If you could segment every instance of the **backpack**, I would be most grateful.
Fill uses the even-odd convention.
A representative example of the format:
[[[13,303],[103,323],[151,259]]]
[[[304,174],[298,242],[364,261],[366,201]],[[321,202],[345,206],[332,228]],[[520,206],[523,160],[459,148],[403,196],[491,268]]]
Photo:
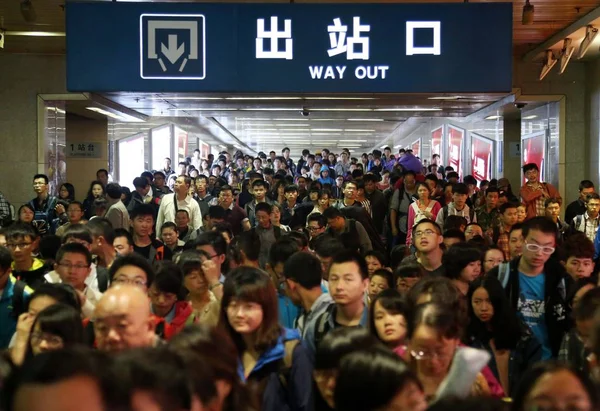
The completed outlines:
[[[35,199],[30,201],[29,205],[34,209],[34,218],[33,222],[37,230],[40,235],[45,235],[50,233],[51,227],[51,220],[50,216],[54,208],[57,204],[57,200],[56,197],[48,197],[45,208],[42,210],[38,210],[35,203],[37,200]]]
[[[12,313],[15,318],[18,318],[20,314],[25,313],[25,297],[24,292],[27,285],[24,281],[20,280],[16,280],[14,284],[12,299]]]
[[[289,386],[289,379],[293,362],[293,352],[300,342],[300,339],[296,339],[292,340],[284,341],[284,356],[281,362],[278,377],[284,389],[287,390]]]
[[[510,275],[510,261],[506,262],[502,262],[498,267],[498,279],[502,285],[503,289],[506,289],[509,279]]]
[[[315,326],[314,345],[317,349],[324,336],[330,331],[329,318],[329,310],[326,310],[317,318]]]
[[[473,207],[469,207],[469,219],[468,223],[472,223],[474,219],[475,211]],[[448,205],[444,206],[442,210],[443,216],[443,221],[444,223],[448,216]]]

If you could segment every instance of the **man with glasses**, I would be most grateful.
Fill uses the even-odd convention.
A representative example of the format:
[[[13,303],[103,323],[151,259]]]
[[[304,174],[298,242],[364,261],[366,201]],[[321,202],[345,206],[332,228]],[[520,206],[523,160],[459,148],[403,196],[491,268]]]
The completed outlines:
[[[64,235],[65,231],[69,226],[77,224],[81,224],[84,222],[83,217],[84,217],[83,204],[78,201],[71,201],[67,207],[68,223],[60,226],[56,231],[56,235],[60,237]]]
[[[525,222],[522,231],[524,242],[522,256],[511,261],[507,270],[497,267],[491,270],[488,275],[497,277],[503,285],[510,300],[511,305],[530,328],[542,345],[542,359],[548,359],[557,356],[561,342],[566,330],[567,316],[565,273],[564,269],[557,260],[549,258],[555,251],[557,236],[557,229],[552,220],[545,217],[535,217]]]
[[[584,233],[588,239],[589,239],[594,243],[600,222],[600,195],[597,193],[592,193],[587,196],[585,204],[585,213],[576,216],[570,221],[566,220],[571,226],[574,231],[578,231]]]
[[[91,272],[92,256],[90,252],[84,245],[77,243],[70,243],[64,245],[58,250],[54,267],[62,283],[71,285],[80,296],[82,302],[82,312],[87,319],[93,316],[96,304],[103,294],[88,286]]]
[[[412,229],[413,244],[417,251],[415,254],[407,257],[402,260],[401,266],[413,264],[419,264],[424,271],[425,276],[431,276],[440,277],[445,275],[445,269],[442,264],[443,251],[441,245],[444,239],[438,224],[432,220],[426,219],[421,219]]]
[[[309,240],[313,239],[325,232],[327,221],[323,215],[319,213],[315,213],[308,216],[307,227],[309,234]]]
[[[20,223],[12,225],[6,229],[5,234],[7,243],[6,245],[10,252],[13,260],[12,267],[13,275],[17,280],[21,280],[34,289],[45,282],[44,275],[50,270],[49,267],[45,266],[43,261],[33,257],[32,253],[37,247],[39,237],[31,225]]]

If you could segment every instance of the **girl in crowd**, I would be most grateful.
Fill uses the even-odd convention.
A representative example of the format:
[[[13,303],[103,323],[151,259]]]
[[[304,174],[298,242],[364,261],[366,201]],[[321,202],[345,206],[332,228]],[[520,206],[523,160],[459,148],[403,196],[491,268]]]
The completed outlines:
[[[280,179],[280,180],[276,182],[272,190],[269,194],[270,199],[273,201],[277,202],[278,204],[282,204],[286,201],[284,189],[287,184],[286,180],[284,179]]]
[[[291,231],[290,227],[286,225],[282,225],[280,222],[281,220],[282,208],[281,203],[275,203],[272,205],[271,212],[271,222],[274,226],[278,227],[284,232],[289,232]]]
[[[523,223],[525,220],[527,215],[526,206],[525,204],[521,203],[520,202],[517,208],[517,223]]]
[[[369,326],[370,332],[389,348],[395,351],[399,355],[403,357],[406,351],[407,307],[402,297],[395,289],[391,289],[383,291],[375,297],[371,304],[369,316]]]
[[[383,268],[387,266],[387,262],[385,256],[382,252],[375,250],[365,252],[364,256],[367,264],[368,272],[369,276],[372,276],[375,271]]]
[[[207,408],[222,411],[255,411],[257,408],[247,388],[242,384],[238,372],[238,360],[236,346],[223,329],[206,325],[193,325],[185,328],[170,341],[169,345],[178,351],[190,351],[203,358],[214,372],[217,398],[214,404]]]
[[[80,344],[84,344],[84,335],[81,314],[74,308],[65,304],[58,303],[47,307],[39,312],[32,325],[27,348],[26,359],[44,352],[66,348]]]
[[[312,211],[308,214],[310,215],[316,213],[323,214],[326,209],[330,206],[331,193],[330,191],[325,189],[326,190],[319,191],[318,194],[318,200]]]
[[[89,220],[93,216],[95,215],[94,208],[94,200],[104,197],[104,188],[101,182],[96,180],[91,182],[86,198],[83,203],[84,209],[84,215],[85,219]]]
[[[417,411],[425,411],[427,404],[421,383],[413,373],[401,359],[386,349],[375,347],[370,349],[353,352],[342,359],[335,389],[335,399],[336,409],[347,411],[404,410]]]
[[[535,365],[525,374],[514,398],[512,410],[517,411],[544,410],[563,410],[594,411],[599,409],[598,391],[591,381],[581,373],[574,371],[566,365],[550,362],[543,362]]]
[[[518,318],[516,313],[510,306],[503,287],[495,277],[484,277],[474,281],[471,285],[467,296],[470,321],[467,331],[466,340],[468,345],[488,351],[491,356],[489,367],[496,378],[501,383],[505,393],[514,394],[526,369],[541,359],[542,352],[540,344],[526,325]]]
[[[70,183],[64,183],[60,186],[59,191],[59,200],[62,200],[67,202],[68,203],[75,201],[75,191],[74,186]]]
[[[32,206],[28,204],[23,204],[18,210],[18,222],[19,222],[31,225],[33,222],[35,214],[35,212]]]
[[[188,320],[188,324],[191,323],[205,324],[211,326],[216,326],[219,318],[220,301],[214,293],[209,290],[209,285],[203,270],[203,263],[210,260],[210,255],[204,251],[189,250],[182,253],[177,262],[183,273],[183,285],[188,290],[187,300],[192,304],[193,312]]]
[[[336,380],[339,369],[340,362],[343,357],[357,350],[362,350],[377,346],[380,346],[380,342],[366,330],[362,328],[351,328],[341,327],[327,333],[319,345],[315,354],[314,371],[314,380],[316,385],[315,396],[315,411],[329,411],[335,409],[334,394],[336,386]]]
[[[374,272],[370,277],[368,292],[370,301],[372,301],[379,293],[383,291],[394,287],[393,274],[386,269],[379,269]]]
[[[483,256],[483,260],[482,265],[483,269],[482,274],[489,272],[493,268],[499,265],[504,262],[504,253],[497,246],[493,246],[488,248],[485,252]]]
[[[280,326],[278,320],[278,299],[276,289],[269,277],[262,270],[251,267],[239,267],[228,274],[224,284],[223,297],[221,308],[220,323],[234,342],[240,355],[239,362],[239,372],[250,385],[255,385],[261,402],[261,409],[265,411],[276,410],[304,410],[310,408],[312,401],[310,386],[312,368],[310,360],[305,349],[300,343],[299,333],[295,330],[285,329]],[[286,376],[284,385],[280,379],[281,375]]]
[[[15,365],[21,365],[29,348],[30,335],[32,330],[32,326],[38,314],[45,309],[50,306],[61,303],[72,307],[81,315],[81,306],[79,297],[75,291],[71,286],[64,284],[43,284],[36,289],[29,299],[25,312],[19,316],[15,333],[13,337],[14,345],[11,341],[11,357]]]
[[[469,284],[481,275],[481,262],[482,258],[479,249],[465,243],[457,243],[452,246],[445,252],[442,260],[445,267],[445,273],[446,277],[450,278],[462,295],[466,295],[469,288]]]
[[[408,233],[406,243],[409,247],[412,242],[412,227],[422,219],[430,219],[434,222],[441,207],[440,203],[431,198],[432,192],[429,186],[425,183],[419,182],[416,187],[418,199],[410,204],[408,211]]]

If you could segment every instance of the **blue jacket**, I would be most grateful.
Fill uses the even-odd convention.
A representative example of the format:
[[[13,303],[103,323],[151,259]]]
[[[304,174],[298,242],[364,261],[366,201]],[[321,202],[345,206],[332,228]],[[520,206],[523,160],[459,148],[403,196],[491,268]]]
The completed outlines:
[[[17,315],[13,311],[12,303],[14,288],[17,279],[11,274],[0,298],[0,350],[6,349],[8,346],[12,337],[16,330],[17,320]],[[32,289],[26,286],[23,294],[24,300],[27,300],[33,291]]]
[[[318,180],[322,185],[326,184],[330,184],[333,188],[336,184],[335,180],[331,177],[331,171],[327,165],[323,165],[321,168],[320,177]],[[323,177],[323,172],[325,171],[329,172],[328,177]]]
[[[291,368],[286,370],[283,364],[285,353],[285,341],[299,340],[300,336],[297,330],[285,329],[274,346],[262,353],[255,366],[248,377],[247,383],[256,385],[262,392],[261,397],[261,411],[312,411],[313,407],[312,388],[312,365],[308,357],[305,347],[300,343],[294,348]],[[241,380],[245,381],[243,365],[240,359],[238,371]]]
[[[300,314],[300,308],[293,303],[290,298],[278,292],[279,322],[283,327],[293,329],[296,320]]]

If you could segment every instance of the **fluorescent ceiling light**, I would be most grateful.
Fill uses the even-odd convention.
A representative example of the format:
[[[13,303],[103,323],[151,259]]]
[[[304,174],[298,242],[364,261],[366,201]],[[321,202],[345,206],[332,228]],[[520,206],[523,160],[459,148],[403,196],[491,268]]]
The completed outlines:
[[[428,97],[428,100],[456,100],[462,98],[461,96],[436,96],[432,97]]]
[[[496,120],[502,118],[502,116],[500,115],[491,115],[487,117],[486,116],[485,120]]]
[[[358,140],[352,139],[354,140],[338,140],[338,142],[343,142],[348,143],[346,142],[354,143],[352,142],[359,143],[368,142],[368,140]]]
[[[124,120],[124,118],[118,115],[103,109],[95,107],[86,107],[86,109],[101,114],[105,115],[105,116],[119,120]]]
[[[245,111],[297,111],[300,109],[296,108],[241,108],[238,110]]]
[[[374,132],[377,130],[371,129],[344,129],[345,132]]]
[[[261,97],[251,97],[253,96],[247,97],[237,96],[235,97],[227,97],[224,99],[229,100],[300,100],[303,98],[301,97],[271,97],[267,96]]]
[[[233,108],[228,108],[218,107],[216,108],[171,108],[168,110],[173,111],[222,111],[236,111],[239,109]]]
[[[342,121],[342,119],[330,119],[326,118],[322,119],[317,118],[314,118],[310,120],[315,122],[320,121]]]
[[[383,146],[381,146],[380,149],[382,150],[386,148],[387,147],[389,146],[385,145]]]
[[[537,115],[530,115],[528,116],[522,117],[522,120],[529,120],[534,119],[538,117]]]
[[[442,111],[442,109],[440,108],[422,107],[418,107],[414,108],[378,108],[374,109],[374,111],[383,112],[417,112],[422,111],[427,112]]]
[[[310,111],[321,112],[327,112],[331,111],[332,112],[350,112],[359,111],[357,112],[366,111],[373,111],[373,109],[365,108],[366,109],[358,108],[312,108],[308,110]]]
[[[293,131],[296,132],[303,132],[309,133],[310,130],[306,129],[307,130],[302,130],[291,128],[280,128],[277,130],[285,132]]]
[[[63,32],[40,31],[7,31],[6,30],[5,35],[10,36],[24,36],[45,37],[65,37],[67,33]]]
[[[208,100],[223,100],[223,98],[221,97],[204,97],[184,96],[166,96],[162,97],[151,97],[148,99],[153,100],[175,100],[173,101],[181,100],[183,101],[188,100],[195,101],[195,100],[199,101]]]
[[[343,134],[339,133],[322,133],[318,132],[316,133],[311,133],[312,136],[340,136]]]
[[[378,98],[370,97],[305,97],[306,100],[375,100]]]
[[[275,126],[280,127],[310,127],[310,124],[301,124],[303,123],[297,124],[289,124],[285,123],[287,124],[275,124]]]
[[[401,145],[397,145],[393,147],[395,148],[393,149],[397,149],[403,146]]]
[[[312,128],[311,131],[322,132],[340,132],[344,131],[343,129],[327,128]]]
[[[256,132],[273,131],[279,131],[275,128],[262,128],[258,129],[247,129],[242,131],[249,132]]]
[[[277,119],[272,119],[270,120],[279,121],[307,121],[310,119],[306,118],[275,118]]]
[[[349,118],[351,119],[347,119],[347,121],[353,121],[370,122],[381,122],[385,121],[384,119],[376,118]]]
[[[66,111],[56,107],[47,107],[47,110],[54,111],[57,113],[62,114],[66,114]]]
[[[234,120],[239,121],[269,121],[273,119],[269,118],[237,118]]]

